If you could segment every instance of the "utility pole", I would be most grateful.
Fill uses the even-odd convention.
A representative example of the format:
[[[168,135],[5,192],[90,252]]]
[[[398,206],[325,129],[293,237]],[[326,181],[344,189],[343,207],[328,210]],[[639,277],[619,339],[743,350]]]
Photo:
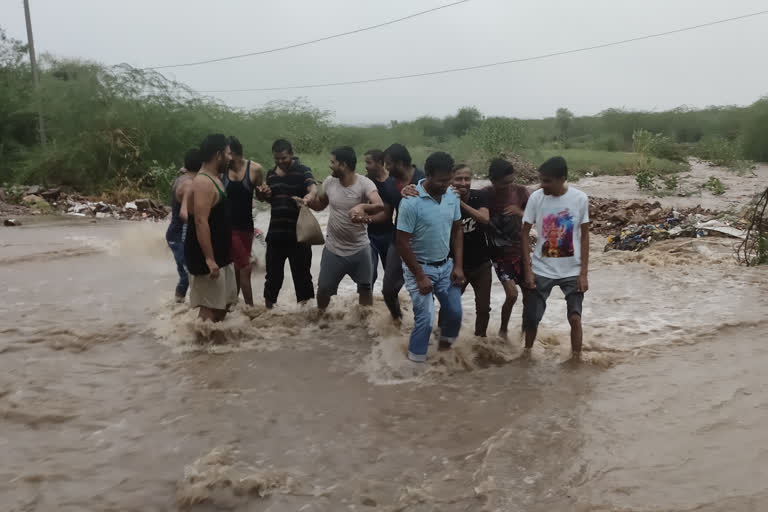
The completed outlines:
[[[35,50],[33,36],[30,11],[29,0],[23,0],[25,13],[29,55],[32,71],[36,97],[38,110],[39,133],[41,145],[45,146],[47,142],[46,139],[40,87],[38,70]]]

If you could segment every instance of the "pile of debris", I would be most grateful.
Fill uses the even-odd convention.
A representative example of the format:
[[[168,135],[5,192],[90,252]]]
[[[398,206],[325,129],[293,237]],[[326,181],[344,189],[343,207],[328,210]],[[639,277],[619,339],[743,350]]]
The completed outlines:
[[[723,236],[737,238],[744,238],[743,222],[736,219],[728,219],[722,214],[697,207],[685,209],[662,208],[660,202],[646,203],[640,200],[612,200],[600,198],[590,198],[590,214],[593,232],[610,235],[604,250],[639,251],[649,246],[652,242],[682,237],[697,238],[708,236]]]
[[[64,200],[65,209],[66,214],[76,216],[102,218],[110,218],[132,220],[152,219],[157,220],[164,219],[168,214],[170,210],[166,207],[150,199],[140,199],[127,203],[122,207],[112,204],[106,203],[102,201],[94,202],[78,196],[70,196]]]
[[[4,216],[17,216],[51,214],[57,213],[83,217],[124,219],[129,220],[137,220],[148,219],[157,220],[164,219],[169,214],[170,209],[151,199],[138,199],[121,206],[98,201],[76,194],[69,194],[64,192],[59,188],[45,189],[39,186],[32,186],[21,189],[17,187],[7,190],[0,187],[0,213]]]

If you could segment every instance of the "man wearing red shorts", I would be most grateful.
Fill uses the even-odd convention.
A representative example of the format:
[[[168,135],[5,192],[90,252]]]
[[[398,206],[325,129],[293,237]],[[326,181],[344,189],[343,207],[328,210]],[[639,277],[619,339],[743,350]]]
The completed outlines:
[[[232,257],[234,264],[238,293],[242,290],[244,302],[250,306],[254,305],[251,281],[251,264],[250,259],[254,234],[253,207],[252,203],[255,188],[263,184],[264,178],[263,168],[260,164],[243,158],[243,146],[236,137],[229,137],[229,144],[232,154],[232,160],[229,168],[223,180],[231,207],[232,239]]]
[[[509,320],[518,296],[517,286],[522,286],[524,280],[521,238],[522,218],[529,196],[528,190],[523,186],[514,184],[514,169],[512,163],[500,158],[492,160],[489,170],[491,186],[487,188],[490,219],[488,234],[491,260],[499,280],[504,288],[506,296],[501,313],[500,336],[507,338]]]

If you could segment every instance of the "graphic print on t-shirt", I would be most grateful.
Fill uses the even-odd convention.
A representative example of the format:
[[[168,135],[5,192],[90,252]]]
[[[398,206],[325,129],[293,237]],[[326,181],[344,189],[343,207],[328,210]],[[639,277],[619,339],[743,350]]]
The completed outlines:
[[[541,257],[545,258],[561,258],[574,256],[574,221],[573,216],[567,208],[565,210],[557,212],[549,212],[544,215],[542,219],[542,232],[543,236]]]
[[[462,218],[463,233],[473,233],[477,228],[477,224],[475,220],[470,217],[465,217],[467,218]]]

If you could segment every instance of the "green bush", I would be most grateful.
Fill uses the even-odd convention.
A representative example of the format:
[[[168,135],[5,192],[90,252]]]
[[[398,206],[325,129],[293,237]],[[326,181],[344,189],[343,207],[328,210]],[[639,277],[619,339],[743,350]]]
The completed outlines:
[[[723,195],[727,189],[723,183],[716,177],[710,177],[708,181],[702,186],[708,190],[714,195]]]
[[[743,157],[743,152],[741,146],[738,141],[714,137],[716,138],[706,138],[699,142],[695,149],[696,155],[700,158],[708,161],[718,166],[728,167],[732,167],[738,163]]]

